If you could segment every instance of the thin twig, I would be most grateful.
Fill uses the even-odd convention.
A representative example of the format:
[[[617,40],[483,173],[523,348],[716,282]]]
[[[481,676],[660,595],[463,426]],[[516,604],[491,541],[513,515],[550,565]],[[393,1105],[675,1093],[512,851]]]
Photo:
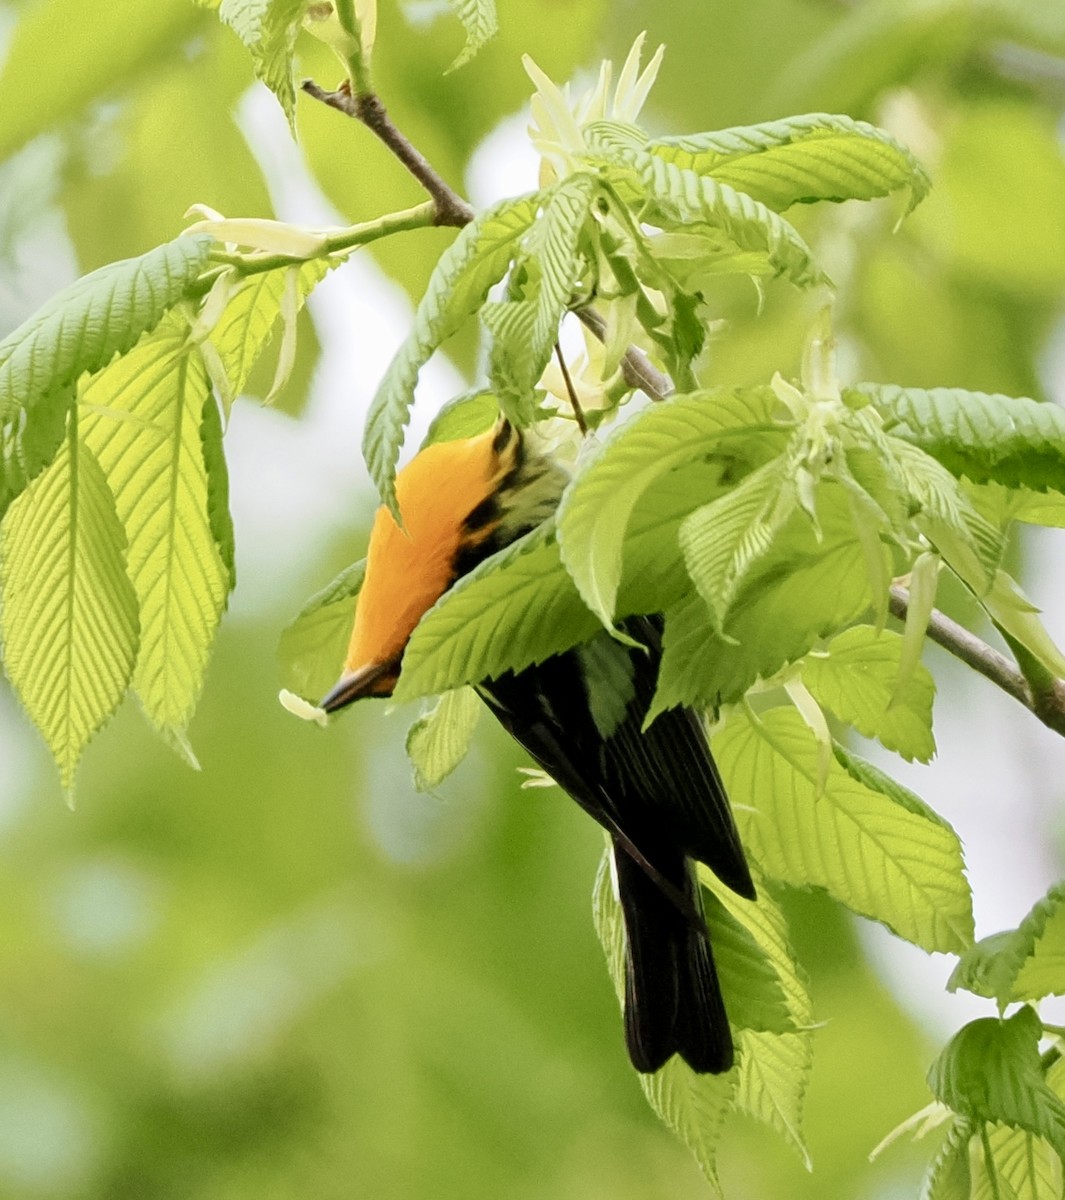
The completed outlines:
[[[653,401],[659,402],[665,400],[674,389],[669,377],[654,367],[643,352],[631,344],[623,355],[621,364],[623,376],[629,385],[642,391]],[[585,306],[575,311],[575,315],[601,342],[606,340],[606,321],[595,309]]]
[[[560,367],[569,400],[582,436],[586,436],[589,430],[587,422],[581,406],[560,345],[556,340],[554,347],[555,354]]]
[[[470,223],[475,215],[472,209],[446,182],[435,170],[425,157],[393,123],[379,97],[373,91],[356,95],[344,87],[332,92],[325,90],[312,80],[305,80],[302,85],[303,91],[323,103],[361,122],[376,135],[424,188],[434,202],[436,214],[435,225],[461,227]]]
[[[927,632],[931,639],[1019,702],[1049,728],[1065,737],[1065,681],[1056,680],[1036,694],[1028,682],[1008,658],[938,610],[933,610]],[[890,591],[889,607],[894,616],[905,619],[909,604],[909,592],[900,585],[893,585]]]

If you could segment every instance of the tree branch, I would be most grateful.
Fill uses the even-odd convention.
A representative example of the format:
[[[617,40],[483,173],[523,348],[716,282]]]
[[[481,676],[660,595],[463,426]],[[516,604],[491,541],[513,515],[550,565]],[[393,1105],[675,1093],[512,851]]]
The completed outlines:
[[[659,402],[665,400],[674,389],[670,378],[653,366],[642,350],[630,345],[623,356],[621,365],[624,378],[629,385],[642,391],[653,401]],[[606,321],[595,309],[586,306],[576,310],[574,315],[602,342],[606,340]]]
[[[1023,705],[1045,725],[1061,736],[1065,736],[1065,680],[1052,680],[1036,691],[1008,658],[938,610],[933,610],[926,634],[935,642]],[[892,614],[905,620],[909,605],[909,592],[900,585],[893,585],[890,590],[889,606]]]
[[[354,95],[346,86],[330,93],[311,80],[304,80],[302,90],[319,101],[359,121],[378,137],[429,194],[435,206],[435,225],[461,227],[474,220],[474,211],[435,170],[425,157],[393,123],[379,97],[373,91]]]

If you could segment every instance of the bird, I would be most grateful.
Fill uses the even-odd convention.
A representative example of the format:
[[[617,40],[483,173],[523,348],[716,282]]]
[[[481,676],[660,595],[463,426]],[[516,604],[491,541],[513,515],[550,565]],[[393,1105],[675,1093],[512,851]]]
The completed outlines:
[[[723,1073],[734,1064],[734,1044],[712,952],[695,865],[701,862],[739,896],[754,900],[755,889],[722,780],[710,751],[704,717],[685,707],[664,711],[644,729],[662,655],[662,617],[651,614],[628,617],[619,624],[623,640],[604,628],[588,642],[517,671],[507,671],[480,682],[476,690],[493,715],[548,776],[608,833],[625,937],[624,1030],[629,1058],[638,1072],[652,1075],[677,1054],[695,1073]],[[398,681],[406,645],[422,616],[451,586],[479,564],[553,516],[569,479],[568,471],[506,418],[501,418],[482,434],[424,446],[397,475],[395,487],[401,523],[385,505],[376,512],[344,667],[337,682],[319,704],[329,714],[365,697],[390,697]]]

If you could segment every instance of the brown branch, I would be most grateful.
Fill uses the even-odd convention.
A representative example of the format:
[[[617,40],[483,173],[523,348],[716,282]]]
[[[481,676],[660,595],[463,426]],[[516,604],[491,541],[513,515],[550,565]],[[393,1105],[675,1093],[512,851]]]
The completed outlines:
[[[654,402],[664,401],[674,389],[670,378],[653,366],[642,350],[630,345],[623,356],[621,365],[623,376],[630,386],[643,391]],[[586,306],[576,310],[575,315],[602,343],[606,338],[606,320],[594,309]]]
[[[327,91],[311,80],[304,80],[302,90],[319,101],[359,121],[375,134],[429,194],[435,206],[435,225],[461,227],[475,219],[473,210],[436,171],[425,157],[393,123],[379,97],[373,92],[354,94],[344,86],[335,91]]]
[[[935,642],[1023,705],[1045,725],[1061,736],[1065,736],[1065,681],[1054,680],[1035,690],[1008,658],[938,610],[933,610],[926,634]],[[890,588],[889,608],[893,615],[904,620],[909,609],[909,592],[899,584]]]

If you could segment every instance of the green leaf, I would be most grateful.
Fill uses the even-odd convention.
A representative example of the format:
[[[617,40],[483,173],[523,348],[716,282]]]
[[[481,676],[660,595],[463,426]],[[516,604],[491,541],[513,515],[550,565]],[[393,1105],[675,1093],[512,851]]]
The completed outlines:
[[[704,601],[698,596],[688,596],[667,608],[662,662],[657,692],[650,716],[680,704],[704,709],[737,700],[759,679],[771,676],[785,664],[801,657],[821,638],[837,632],[867,611],[871,602],[865,567],[865,550],[854,528],[845,492],[837,485],[825,482],[817,490],[817,516],[822,535],[820,541],[806,513],[796,512],[774,551],[739,591],[722,634],[716,633]],[[887,558],[887,549],[881,545],[878,551]]]
[[[1016,929],[992,935],[981,940],[962,956],[947,985],[951,992],[960,988],[997,1000],[1001,1008],[1015,1000],[1037,1000],[1049,995],[1065,995],[1065,882],[1053,886],[1025,917]]]
[[[72,791],[76,767],[86,744],[116,710],[130,682],[138,647],[137,598],[125,570],[125,537],[108,484],[93,454],[77,440],[77,418],[71,417],[69,435],[52,464],[38,476],[10,507],[0,530],[0,560],[3,570],[3,603],[0,621],[7,674],[22,704],[43,735],[57,763],[64,788]]]
[[[724,461],[737,454],[744,444],[765,436],[771,444],[787,437],[776,422],[782,407],[770,387],[751,389],[720,389],[672,397],[641,412],[593,450],[564,494],[558,512],[559,537],[564,563],[589,608],[609,627],[613,621],[623,567],[623,548],[631,514],[643,494],[683,465],[719,455]],[[691,510],[706,502],[706,491],[717,485],[721,470],[708,465],[703,493],[693,489]]]
[[[871,401],[884,416],[887,430],[925,450],[955,475],[967,477],[977,483],[997,482],[1008,487],[1025,487],[1038,491],[1065,491],[1065,411],[1058,404],[954,389],[925,390],[887,385],[864,384],[853,390]]]
[[[474,437],[490,428],[499,417],[499,404],[494,392],[487,390],[479,390],[456,398],[445,405],[431,423],[422,444],[421,448],[437,443]]]
[[[798,505],[798,496],[788,477],[786,458],[782,456],[763,465],[724,495],[692,513],[680,526],[679,539],[689,573],[699,593],[707,604],[715,631],[721,633],[735,597],[754,566],[769,553],[777,536]]]
[[[603,630],[598,635],[578,648],[582,681],[587,693],[590,712],[600,736],[605,740],[610,738],[624,719],[629,706],[635,695],[634,665],[631,655]]]
[[[732,714],[723,731],[714,738],[714,749],[726,786],[736,805],[736,817],[747,852],[770,876],[797,887],[821,886],[857,913],[881,921],[899,935],[930,951],[960,951],[972,942],[971,898],[958,839],[946,825],[909,810],[854,779],[836,761],[831,762],[824,793],[818,796],[818,747],[798,713],[790,709],[775,709],[763,714],[757,723],[738,711]]]
[[[1048,1142],[1030,1133],[996,1123],[986,1130],[986,1145],[973,1140],[971,1147],[970,1164],[972,1172],[972,1200],[1056,1200],[1062,1195],[1062,1163]],[[988,1149],[995,1177],[993,1182],[988,1169]]]
[[[927,174],[911,153],[882,129],[846,116],[814,113],[751,126],[652,140],[646,149],[676,167],[715,179],[779,212],[794,204],[821,201],[870,200],[904,188],[910,191],[907,213],[917,206],[931,188]]]
[[[757,901],[745,900],[723,886],[705,867],[698,867],[700,880],[752,937],[771,966],[786,1003],[790,1029],[779,1032],[765,1032],[743,1027],[736,1031],[739,1073],[736,1106],[780,1133],[785,1140],[794,1147],[809,1170],[810,1158],[802,1133],[803,1104],[813,1060],[812,1008],[806,979],[791,945],[783,912],[773,900],[766,885],[760,881]],[[730,1018],[736,1020],[734,991],[724,990]],[[723,989],[727,981],[722,973]]]
[[[150,720],[160,729],[184,730],[196,705],[213,641],[232,584],[231,531],[225,511],[220,442],[202,427],[212,401],[206,370],[180,319],[170,318],[131,351],[91,378],[81,389],[83,437],[106,475],[127,535],[129,572],[140,605],[141,643],[133,684]],[[214,479],[208,477],[205,447],[210,445]]]
[[[526,277],[519,298],[485,305],[481,315],[486,326],[493,334],[489,375],[505,411],[520,414],[529,408],[528,401],[546,366],[558,336],[559,323],[570,304],[580,278],[582,262],[578,253],[578,241],[599,183],[595,175],[578,172],[547,191],[542,211],[525,238],[525,253],[515,269]]]
[[[278,648],[278,658],[282,683],[285,688],[315,704],[338,679],[342,671],[353,626],[356,600],[365,576],[365,559],[348,567],[324,588],[310,598],[282,633]]]
[[[929,1071],[928,1081],[933,1094],[954,1111],[977,1122],[996,1122],[1043,1137],[1061,1158],[1065,1155],[1065,1105],[1048,1086],[1043,1076],[1038,1048],[1043,1029],[1035,1011],[1026,1005],[1009,1019],[983,1018],[969,1023],[956,1034]]]
[[[383,501],[396,512],[394,483],[395,469],[419,372],[436,348],[460,327],[467,317],[479,307],[491,286],[503,277],[516,250],[516,244],[534,220],[542,198],[540,192],[502,202],[465,227],[439,260],[415,315],[413,329],[387,369],[369,410],[362,448],[366,463]]]
[[[589,638],[600,628],[561,569],[553,525],[549,522],[491,558],[460,579],[422,618],[406,647],[401,675],[394,695],[398,701],[436,694],[538,662]]]
[[[723,233],[737,250],[764,255],[775,273],[785,275],[798,287],[814,286],[825,278],[814,262],[812,252],[795,229],[784,219],[756,199],[710,177],[701,176],[613,136],[616,128],[607,122],[589,126],[584,133],[594,156],[609,164],[632,171],[631,186],[639,189],[650,206],[649,221],[664,228],[708,226]]]
[[[711,1184],[720,1195],[716,1166],[716,1154],[724,1119],[731,1107],[737,1083],[737,1072],[733,1070],[720,1075],[695,1074],[679,1057],[674,1056],[655,1074],[638,1076],[651,1106],[666,1125],[688,1146]],[[609,970],[620,1002],[624,994],[624,926],[619,903],[614,894],[608,849],[601,860],[593,894],[593,914],[596,931],[605,953]]]
[[[973,1127],[968,1120],[956,1120],[928,1169],[922,1182],[920,1200],[971,1200],[971,1178],[969,1145]]]
[[[235,31],[251,55],[255,75],[274,93],[284,112],[291,128],[295,130],[295,89],[293,77],[293,61],[296,38],[301,26],[307,0],[221,0],[218,11],[220,19]]]
[[[932,732],[932,706],[936,688],[929,670],[919,663],[900,692],[897,686],[903,643],[902,635],[866,625],[851,628],[833,638],[822,650],[811,653],[802,664],[802,680],[820,704],[868,738],[875,738],[907,759],[926,762],[936,753]]]
[[[0,424],[0,519],[11,502],[55,457],[64,439],[68,415],[76,393],[73,386],[67,385],[38,398],[31,409],[25,412],[23,420]]]
[[[415,788],[421,792],[431,792],[458,767],[467,754],[483,706],[473,688],[466,687],[446,692],[431,710],[417,719],[409,729],[406,741],[406,751],[411,763]]]
[[[0,341],[0,418],[5,424],[16,418],[20,409],[31,410],[37,402],[76,382],[81,373],[102,369],[115,354],[128,352],[143,334],[153,329],[167,312],[185,296],[204,267],[213,242],[210,236],[182,236],[141,256],[114,263],[86,275],[56,295],[24,323]]]
[[[834,758],[850,777],[865,787],[886,797],[906,810],[924,819],[940,825],[945,830],[952,832],[951,826],[945,819],[918,796],[875,766],[834,740],[832,750]]]
[[[447,0],[450,6],[462,23],[466,32],[466,41],[463,49],[448,68],[448,73],[462,67],[476,55],[482,47],[496,35],[498,28],[495,0]]]
[[[1010,576],[1000,570],[995,572],[993,584],[989,592],[981,598],[981,603],[1004,636],[1026,650],[1053,679],[1065,677],[1065,656],[1052,639],[1039,618],[1039,609],[1030,602]]]
[[[704,907],[715,962],[731,1026],[735,1028],[779,1034],[795,1031],[795,1024],[777,971],[769,956],[747,927],[730,912],[714,892],[708,891],[704,896]]]

